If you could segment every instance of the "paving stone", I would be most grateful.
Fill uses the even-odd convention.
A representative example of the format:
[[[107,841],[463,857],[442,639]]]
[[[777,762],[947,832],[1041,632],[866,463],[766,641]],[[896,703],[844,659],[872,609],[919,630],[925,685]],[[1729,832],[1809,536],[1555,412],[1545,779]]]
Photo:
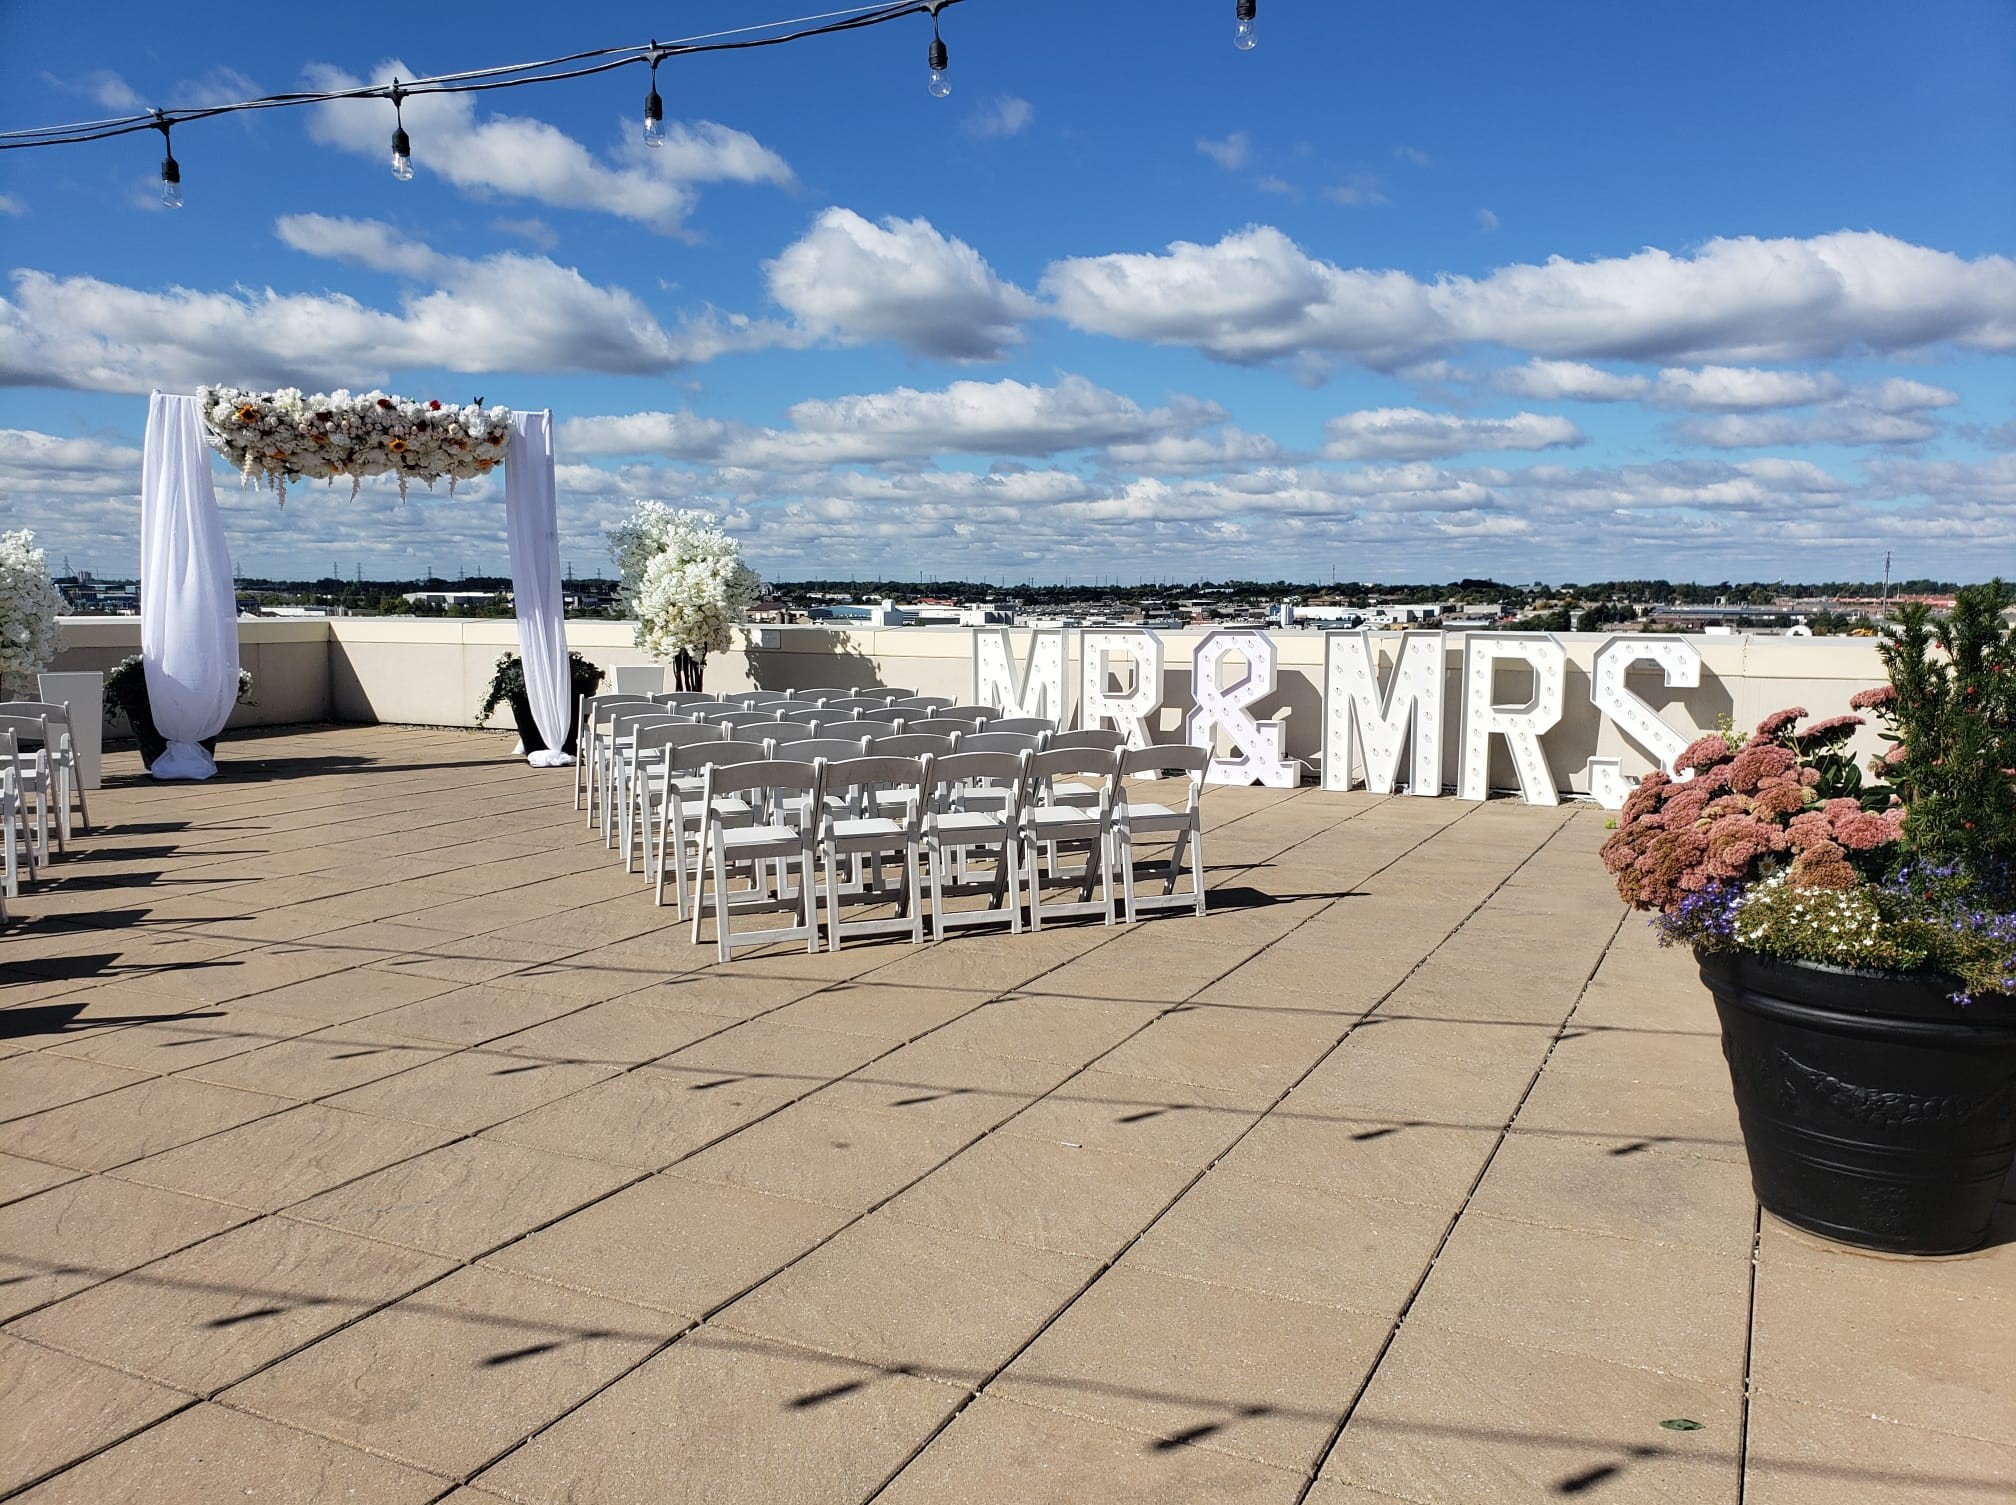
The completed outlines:
[[[726,1332],[704,1329],[651,1360],[473,1481],[515,1500],[594,1501],[599,1505],[814,1505],[863,1499],[907,1458],[960,1402],[963,1392],[950,1386]]]
[[[223,1201],[259,1211],[274,1211],[449,1141],[449,1132],[313,1104],[302,1105],[119,1168],[118,1178]]]
[[[639,1361],[676,1330],[677,1318],[474,1266],[458,1272],[222,1393],[223,1403],[454,1478],[475,1470]]]
[[[289,1216],[456,1259],[468,1259],[584,1205],[631,1179],[634,1173],[615,1166],[483,1139],[465,1139],[399,1163],[289,1208]]]
[[[193,1068],[183,1074],[184,1078],[307,1100],[326,1096],[433,1060],[445,1053],[442,1047],[408,1039],[364,1021],[327,1027],[244,1054]]]
[[[973,1135],[960,1125],[809,1101],[798,1103],[679,1163],[679,1174],[858,1211],[890,1195],[957,1152]]]
[[[9,1419],[0,1429],[0,1491],[14,1491],[45,1474],[116,1441],[189,1404],[190,1397],[166,1387],[0,1334],[0,1413]]]
[[[775,1111],[802,1091],[800,1084],[737,1075],[677,1074],[651,1066],[599,1081],[485,1131],[486,1137],[651,1170],[661,1169],[718,1138]]]
[[[147,1080],[150,1074],[51,1053],[46,1059],[39,1053],[23,1052],[0,1060],[0,1118],[17,1119]]]
[[[1857,1412],[1844,1412],[1760,1394],[1751,1409],[1744,1501],[1762,1505],[1835,1505],[1852,1499],[1856,1505],[1975,1505],[2009,1498],[2016,1490],[2016,1448],[2005,1440],[1991,1441],[1903,1425]]]
[[[199,1394],[208,1394],[452,1268],[443,1260],[283,1219],[267,1218],[226,1232],[124,1276],[93,1287],[15,1323],[8,1330],[34,1341]]]
[[[0,1150],[83,1170],[106,1170],[290,1107],[286,1098],[176,1078],[148,1078],[126,1087],[0,1125]]]
[[[469,1134],[505,1122],[614,1076],[617,1067],[561,1063],[508,1054],[492,1046],[460,1051],[327,1098],[328,1106],[399,1119]]]
[[[1164,1505],[1176,1501],[1208,1501],[1215,1505],[1295,1505],[1306,1481],[1301,1475],[1216,1451],[1191,1446],[1157,1447],[1156,1439],[1095,1421],[982,1395],[878,1496],[878,1505],[1081,1505]]]

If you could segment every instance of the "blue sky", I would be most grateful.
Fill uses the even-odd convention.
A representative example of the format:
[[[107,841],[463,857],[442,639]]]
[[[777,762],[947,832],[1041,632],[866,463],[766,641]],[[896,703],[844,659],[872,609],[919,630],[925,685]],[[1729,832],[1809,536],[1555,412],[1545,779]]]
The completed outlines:
[[[556,411],[566,556],[584,574],[606,566],[601,534],[640,495],[720,512],[764,573],[1056,578],[1874,578],[1891,550],[1900,578],[2016,571],[2016,9],[2003,4],[1525,8],[1261,0],[1259,48],[1233,51],[1233,0],[966,0],[943,13],[954,94],[927,97],[923,19],[756,53],[670,60],[660,74],[672,144],[642,147],[643,71],[407,106],[417,177],[400,185],[386,171],[392,109],[381,100],[225,117],[176,131],[187,206],[159,208],[157,137],[0,155],[0,527],[31,527],[54,554],[113,575],[134,568],[144,392],[214,383],[387,390]],[[250,26],[162,22],[158,5],[95,5],[87,51],[66,8],[0,5],[0,130],[352,80],[452,71],[800,14],[792,6],[493,6],[474,11],[280,7]],[[503,571],[497,491],[400,502],[387,488],[294,491],[285,508],[220,476],[235,558],[247,573]]]

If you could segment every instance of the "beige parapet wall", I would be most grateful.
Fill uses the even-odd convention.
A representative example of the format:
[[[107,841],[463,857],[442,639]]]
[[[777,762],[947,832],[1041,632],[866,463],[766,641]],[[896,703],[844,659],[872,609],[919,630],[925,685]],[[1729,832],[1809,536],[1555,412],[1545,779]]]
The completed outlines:
[[[255,677],[254,701],[233,713],[232,727],[325,721],[470,726],[498,655],[515,650],[515,625],[508,619],[355,618],[241,621],[241,662]],[[1816,717],[1846,712],[1848,697],[1884,677],[1872,639],[1734,635],[1692,637],[1704,660],[1698,688],[1669,690],[1650,666],[1632,672],[1627,685],[1679,731],[1691,737],[1728,717],[1743,729],[1782,706],[1803,705]],[[738,648],[709,659],[706,683],[713,690],[891,685],[965,701],[973,691],[973,634],[966,629],[794,626],[738,629]],[[1586,792],[1590,757],[1616,757],[1630,776],[1651,766],[1643,752],[1597,712],[1589,698],[1589,665],[1606,634],[1559,633],[1568,661],[1565,715],[1542,743],[1558,788]],[[1321,752],[1325,634],[1294,628],[1274,631],[1278,680],[1275,694],[1252,708],[1257,717],[1285,717],[1287,753],[1315,767]],[[51,668],[102,671],[139,649],[137,618],[67,618],[64,649]],[[1160,739],[1176,741],[1189,706],[1189,664],[1202,632],[1161,632],[1166,658],[1163,704],[1154,721]],[[605,668],[652,662],[632,645],[630,623],[587,619],[568,623],[569,646]],[[1451,729],[1444,746],[1444,784],[1454,785],[1463,634],[1448,636],[1446,702]],[[1509,788],[1515,778],[1501,745],[1494,752],[1491,786]],[[1385,673],[1401,637],[1376,634]],[[1028,632],[1011,634],[1017,656],[1027,655]],[[1866,731],[1858,745],[1865,754],[1881,745]]]

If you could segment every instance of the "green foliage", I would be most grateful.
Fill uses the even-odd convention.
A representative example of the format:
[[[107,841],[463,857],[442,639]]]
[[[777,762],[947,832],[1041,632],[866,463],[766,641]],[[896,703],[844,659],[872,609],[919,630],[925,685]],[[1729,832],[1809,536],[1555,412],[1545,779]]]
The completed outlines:
[[[480,723],[488,720],[497,707],[513,698],[527,694],[522,662],[518,655],[507,653],[499,657],[476,719]],[[602,669],[575,651],[568,655],[572,697],[595,693],[603,678]]]
[[[2007,872],[2016,861],[2016,627],[1999,619],[2006,592],[1999,582],[1961,589],[1951,615],[1936,619],[1920,604],[1900,608],[1898,632],[1880,648],[1895,698],[1873,708],[1891,727],[1883,735],[1897,747],[1879,769],[1906,807],[1904,842],[1920,860],[1956,864],[1983,877]]]

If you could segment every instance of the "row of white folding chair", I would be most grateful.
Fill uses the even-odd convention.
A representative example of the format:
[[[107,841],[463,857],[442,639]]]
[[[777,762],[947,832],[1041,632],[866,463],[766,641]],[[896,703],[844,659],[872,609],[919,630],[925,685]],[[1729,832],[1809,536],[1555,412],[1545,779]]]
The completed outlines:
[[[6,880],[10,897],[18,893],[19,877],[15,845],[17,825],[21,852],[25,853],[29,878],[34,879],[41,864],[48,860],[52,794],[56,784],[47,748],[40,746],[23,746],[14,728],[0,718],[0,775],[4,775],[15,794],[9,810],[8,860]],[[29,825],[28,797],[33,796],[33,827]]]
[[[1207,753],[1191,746],[1135,750],[1077,746],[1046,753],[972,752],[912,759],[871,754],[829,759],[802,743],[789,759],[724,758],[725,749],[689,748],[687,758],[702,765],[697,811],[687,812],[676,790],[665,801],[659,851],[680,847],[674,866],[681,917],[686,907],[685,835],[692,828],[698,865],[692,907],[694,940],[698,944],[709,876],[713,877],[718,955],[726,961],[735,946],[801,938],[818,949],[814,864],[824,865],[828,943],[837,950],[847,934],[904,932],[923,940],[922,878],[929,871],[933,935],[942,940],[953,927],[1007,920],[1011,932],[1020,931],[1025,873],[1031,928],[1040,929],[1043,918],[1083,913],[1115,922],[1114,870],[1122,877],[1119,904],[1130,923],[1145,909],[1181,906],[1205,913],[1200,800]],[[893,855],[904,861],[906,911],[891,919],[845,922],[840,905],[842,859]],[[1040,845],[1077,844],[1089,849],[1079,901],[1045,903],[1036,858]],[[752,883],[738,908],[797,909],[799,924],[756,933],[733,933],[728,864],[750,862]],[[977,887],[990,901],[978,910],[947,910],[944,896],[957,888],[948,861],[977,847],[996,854],[992,877]],[[1139,839],[1165,835],[1174,838],[1162,895],[1139,895],[1134,870]],[[1183,807],[1129,798],[1127,778],[1173,770],[1188,775]],[[1092,809],[1044,803],[1037,792],[1060,777],[1089,775],[1100,780],[1098,805]],[[1005,797],[997,808],[974,809],[964,794],[978,783],[1000,788]],[[894,815],[876,795],[892,787],[914,790]],[[774,895],[759,873],[767,862],[780,870]],[[1193,892],[1175,893],[1187,856]],[[782,878],[792,860],[801,868],[795,892]],[[662,903],[663,857],[657,876]]]
[[[11,766],[0,767],[0,922],[4,922],[6,915],[6,898],[17,894],[19,885],[18,866],[17,826],[20,801],[17,782]]]
[[[70,702],[20,701],[0,701],[0,718],[19,717],[44,723],[39,732],[16,727],[17,737],[38,743],[48,754],[57,779],[60,818],[59,850],[71,834],[71,811],[74,804],[79,825],[86,834],[91,830],[87,803]]]

